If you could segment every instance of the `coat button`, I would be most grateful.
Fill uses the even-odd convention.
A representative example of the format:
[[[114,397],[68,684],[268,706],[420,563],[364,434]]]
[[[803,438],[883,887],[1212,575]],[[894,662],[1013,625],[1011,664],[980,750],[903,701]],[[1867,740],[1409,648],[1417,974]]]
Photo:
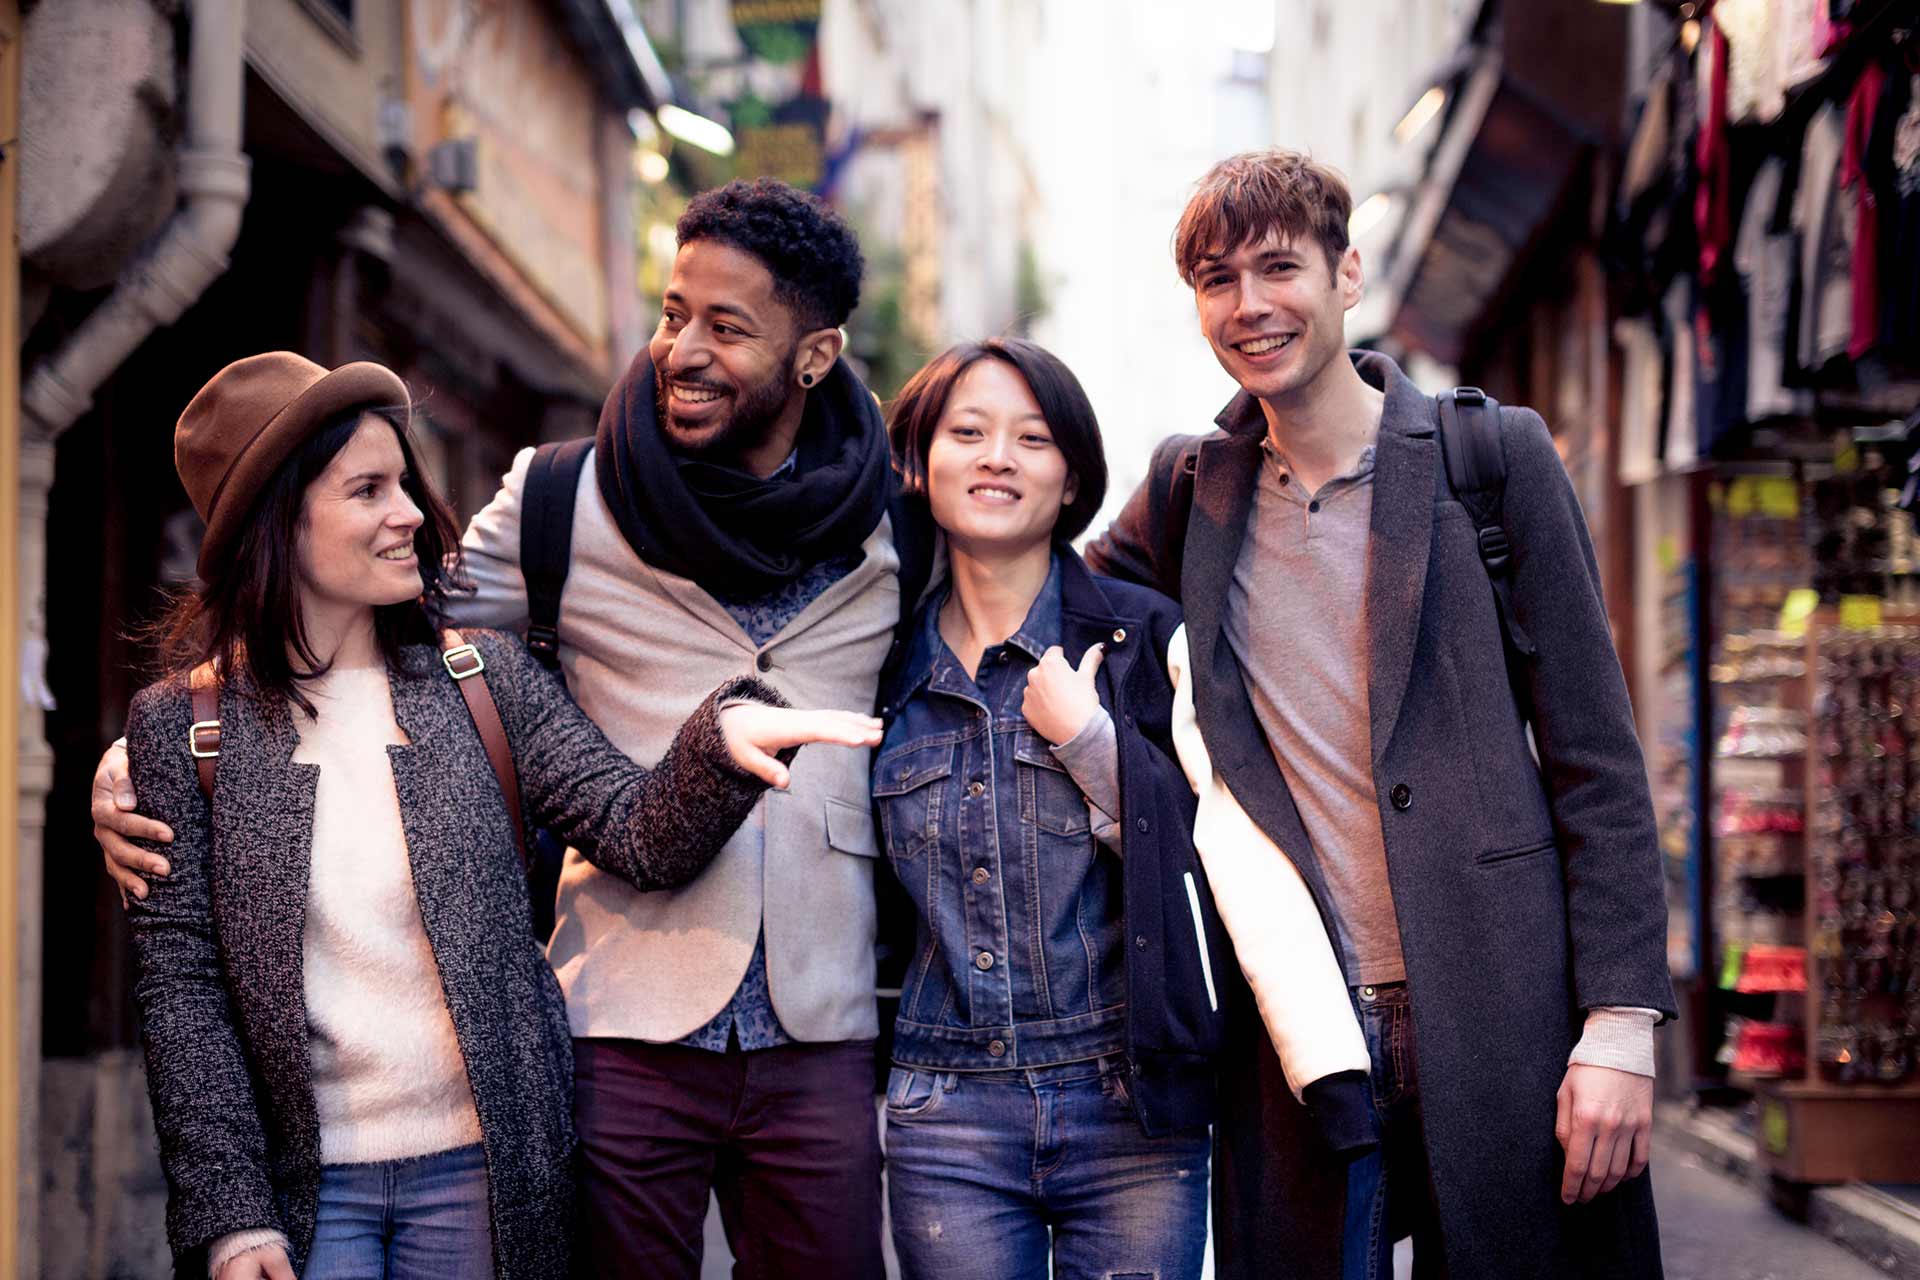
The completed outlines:
[[[1402,811],[1410,809],[1412,802],[1412,790],[1405,782],[1393,786],[1390,793],[1390,800],[1395,809]]]
[[[1135,941],[1136,948],[1143,951],[1148,948],[1148,941],[1145,935],[1137,935]]]
[[[1112,634],[1112,642],[1117,645],[1124,643],[1127,637],[1127,631],[1123,628],[1115,630]]]
[[[1004,1056],[1006,1049],[1005,1043],[1001,1040],[995,1039],[989,1042],[987,1048],[990,1055],[997,1058]]]
[[[983,794],[985,789],[984,785],[981,781],[976,779],[968,784],[967,793],[970,797],[977,798]]]
[[[994,957],[990,951],[980,951],[975,958],[976,967],[983,971],[991,969],[994,963]]]
[[[1136,727],[1136,718],[1134,714],[1129,712],[1123,716],[1123,723],[1130,729]]]
[[[983,885],[987,883],[990,878],[990,874],[986,868],[982,867],[976,867],[971,874],[972,882],[977,885]]]
[[[1136,826],[1137,830],[1144,834],[1150,830],[1150,821],[1143,816],[1136,819]]]
[[[762,652],[757,656],[756,663],[757,668],[762,672],[766,672],[771,670],[773,665],[773,660],[769,652]]]

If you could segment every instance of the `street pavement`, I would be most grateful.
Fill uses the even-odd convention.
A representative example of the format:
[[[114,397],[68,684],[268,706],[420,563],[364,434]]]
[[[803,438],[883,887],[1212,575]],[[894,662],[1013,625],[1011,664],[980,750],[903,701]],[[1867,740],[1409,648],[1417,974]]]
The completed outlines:
[[[1886,1280],[1888,1274],[1771,1207],[1762,1191],[1704,1163],[1697,1155],[1671,1150],[1656,1151],[1653,1170],[1667,1280]]]

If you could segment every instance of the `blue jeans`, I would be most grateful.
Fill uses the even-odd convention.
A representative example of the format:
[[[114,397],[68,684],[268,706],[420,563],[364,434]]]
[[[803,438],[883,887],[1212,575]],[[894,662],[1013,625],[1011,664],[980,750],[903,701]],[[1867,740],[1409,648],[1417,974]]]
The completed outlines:
[[[893,1068],[888,1085],[885,1143],[894,1242],[905,1280],[1045,1280],[1050,1273],[1058,1280],[1190,1280],[1200,1274],[1206,1237],[1209,1134],[1198,1127],[1151,1139],[1141,1130],[1130,1100],[1124,1063],[1112,1057],[1021,1071],[962,1073]]]
[[[1410,1006],[1405,983],[1354,988],[1354,1003],[1369,1052],[1374,1103],[1382,1135],[1381,1145],[1349,1164],[1342,1252],[1342,1280],[1392,1280],[1394,1241],[1413,1235],[1415,1280],[1437,1280],[1445,1275],[1438,1218],[1424,1146]]]
[[[486,1166],[482,1147],[477,1144],[431,1155],[395,1161],[324,1166],[313,1242],[302,1280],[467,1280],[494,1274]]]

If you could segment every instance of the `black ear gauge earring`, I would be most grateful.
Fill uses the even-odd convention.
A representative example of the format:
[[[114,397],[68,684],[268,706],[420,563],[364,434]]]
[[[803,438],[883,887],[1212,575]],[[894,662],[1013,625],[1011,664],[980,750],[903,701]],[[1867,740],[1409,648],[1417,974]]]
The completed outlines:
[[[815,380],[814,376],[809,373],[802,373],[799,378],[800,384],[804,387],[810,388],[813,384]]]

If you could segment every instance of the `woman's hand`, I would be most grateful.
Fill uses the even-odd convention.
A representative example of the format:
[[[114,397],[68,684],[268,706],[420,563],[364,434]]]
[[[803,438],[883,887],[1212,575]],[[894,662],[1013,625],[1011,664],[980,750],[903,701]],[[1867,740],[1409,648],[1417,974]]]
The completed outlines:
[[[875,717],[842,710],[781,708],[750,701],[729,706],[719,711],[719,724],[733,762],[738,768],[781,790],[789,784],[788,768],[774,756],[780,751],[815,742],[857,747],[878,746],[882,735],[882,722]]]
[[[264,1245],[234,1256],[221,1267],[216,1280],[297,1280],[285,1251],[277,1245]]]
[[[1060,646],[1049,647],[1029,675],[1022,705],[1022,715],[1033,730],[1052,745],[1061,746],[1072,740],[1087,724],[1100,707],[1094,678],[1104,658],[1104,645],[1096,644],[1086,649],[1078,669],[1068,663]]]

